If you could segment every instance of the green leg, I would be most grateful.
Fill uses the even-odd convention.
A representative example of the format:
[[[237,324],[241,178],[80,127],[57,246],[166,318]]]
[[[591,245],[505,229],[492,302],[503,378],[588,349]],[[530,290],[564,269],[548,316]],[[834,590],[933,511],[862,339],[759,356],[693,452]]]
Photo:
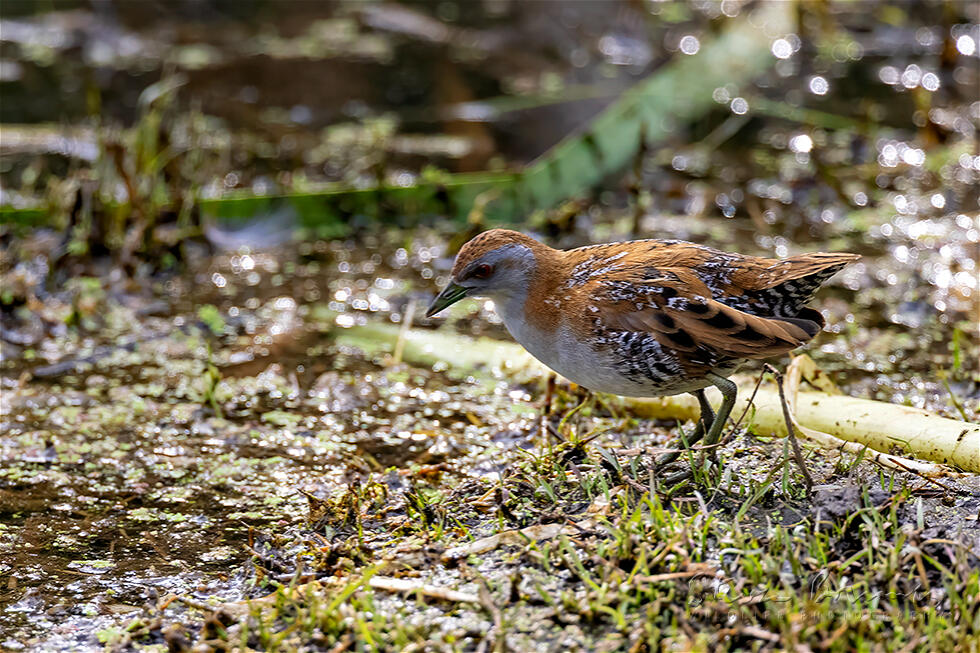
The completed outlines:
[[[705,431],[709,431],[715,420],[715,413],[711,405],[708,401],[703,388],[692,393],[698,398],[701,413],[699,419],[699,425],[703,424],[703,428]]]
[[[722,392],[723,402],[707,427],[707,434],[704,439],[704,447],[715,445],[718,441],[734,405],[737,393],[737,387],[735,383],[714,373],[708,373],[707,378]],[[689,478],[692,474],[691,470],[683,470],[670,475],[663,479],[664,487],[671,487]],[[702,404],[702,416],[704,416],[707,402],[705,399]],[[694,434],[699,436],[702,423],[699,419],[698,429]],[[702,392],[698,397],[700,403],[704,396]],[[708,404],[707,411],[712,410]]]
[[[701,412],[694,431],[692,432],[691,437],[686,440],[686,445],[690,446],[701,440],[705,433],[711,429],[716,415],[706,397],[704,390],[700,389],[691,393],[696,396],[699,402]],[[680,456],[680,452],[675,451],[670,453],[665,454],[658,459],[656,463],[659,467],[670,463],[674,461]]]
[[[723,429],[728,419],[735,402],[737,394],[737,387],[735,383],[710,371],[706,377],[720,390],[723,397],[723,401],[709,429],[704,441],[704,446],[708,447],[717,444]]]

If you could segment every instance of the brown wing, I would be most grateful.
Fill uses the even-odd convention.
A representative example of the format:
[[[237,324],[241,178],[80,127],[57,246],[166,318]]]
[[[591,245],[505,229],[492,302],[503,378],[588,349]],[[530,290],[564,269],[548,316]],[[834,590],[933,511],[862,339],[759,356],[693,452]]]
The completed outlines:
[[[661,269],[662,277],[648,280],[631,296],[625,297],[613,291],[608,297],[601,317],[605,325],[613,329],[650,333],[663,345],[679,351],[692,352],[702,346],[722,354],[743,358],[765,358],[788,352],[810,340],[820,330],[821,324],[811,320],[799,318],[768,318],[749,314],[712,299],[710,290],[692,270],[680,268]]]
[[[733,270],[731,277],[732,285],[745,290],[760,290],[774,287],[787,282],[817,275],[825,271],[833,273],[845,265],[860,258],[858,254],[844,253],[825,253],[819,252],[805,254],[784,259],[765,259],[749,257]]]
[[[847,253],[809,253],[782,259],[772,259],[725,252],[698,244],[681,241],[647,240],[587,247],[564,253],[571,267],[595,261],[595,268],[604,268],[603,259],[611,255],[617,255],[616,270],[626,274],[642,274],[645,270],[686,268],[691,270],[710,287],[716,298],[739,296],[748,291],[762,291],[794,280],[813,277],[813,283],[798,284],[803,292],[817,289],[823,281],[845,265],[859,259],[859,255]]]

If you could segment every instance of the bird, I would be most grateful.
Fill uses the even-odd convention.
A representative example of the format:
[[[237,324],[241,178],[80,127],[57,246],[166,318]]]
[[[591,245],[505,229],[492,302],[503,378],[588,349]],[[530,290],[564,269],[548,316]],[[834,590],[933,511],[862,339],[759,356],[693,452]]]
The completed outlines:
[[[544,365],[587,390],[630,397],[650,397],[693,393],[702,411],[692,435],[684,441],[689,446],[703,438],[705,448],[717,443],[735,402],[738,388],[729,378],[743,363],[783,355],[813,339],[825,326],[821,312],[806,306],[820,286],[838,271],[861,257],[852,253],[809,253],[778,259],[724,252],[704,245],[673,239],[648,239],[593,245],[567,250],[555,249],[523,233],[507,229],[490,229],[465,242],[455,258],[449,281],[425,312],[429,319],[467,296],[489,298],[510,335]],[[703,391],[713,385],[721,391],[722,401],[716,414]]]

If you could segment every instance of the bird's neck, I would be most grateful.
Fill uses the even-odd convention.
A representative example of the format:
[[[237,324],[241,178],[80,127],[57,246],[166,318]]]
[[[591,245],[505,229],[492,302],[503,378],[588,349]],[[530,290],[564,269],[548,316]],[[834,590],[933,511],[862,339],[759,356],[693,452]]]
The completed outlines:
[[[533,254],[533,268],[530,272],[526,287],[512,289],[510,293],[498,299],[499,312],[506,325],[513,335],[520,340],[517,331],[525,331],[529,328],[539,331],[550,332],[557,328],[561,318],[560,308],[556,294],[565,272],[564,252],[547,246],[537,241],[526,243]]]

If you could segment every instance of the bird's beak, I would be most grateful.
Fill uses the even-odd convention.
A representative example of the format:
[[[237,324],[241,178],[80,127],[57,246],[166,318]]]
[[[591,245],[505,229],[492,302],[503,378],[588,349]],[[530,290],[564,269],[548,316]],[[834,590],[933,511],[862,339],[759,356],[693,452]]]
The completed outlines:
[[[427,318],[433,316],[449,306],[457,302],[462,299],[467,295],[468,289],[451,282],[450,282],[434,300],[427,310],[425,315]]]

